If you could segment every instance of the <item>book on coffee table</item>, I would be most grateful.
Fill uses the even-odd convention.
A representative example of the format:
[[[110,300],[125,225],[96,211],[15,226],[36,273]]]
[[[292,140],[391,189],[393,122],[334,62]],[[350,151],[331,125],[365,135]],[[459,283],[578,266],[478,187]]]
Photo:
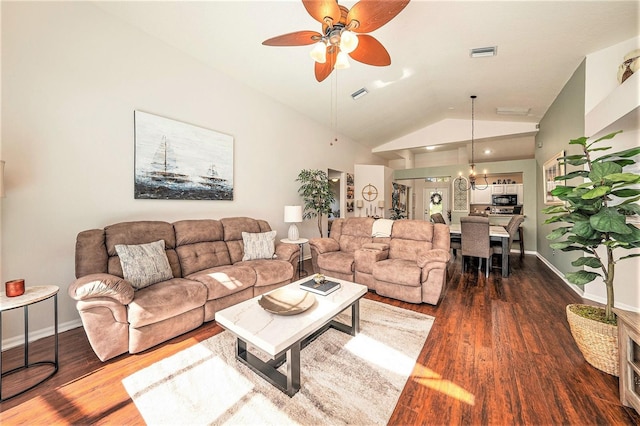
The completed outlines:
[[[327,295],[339,289],[341,285],[339,283],[326,280],[320,283],[316,283],[312,278],[311,280],[304,282],[299,285],[301,289],[309,291],[318,294],[323,295]]]

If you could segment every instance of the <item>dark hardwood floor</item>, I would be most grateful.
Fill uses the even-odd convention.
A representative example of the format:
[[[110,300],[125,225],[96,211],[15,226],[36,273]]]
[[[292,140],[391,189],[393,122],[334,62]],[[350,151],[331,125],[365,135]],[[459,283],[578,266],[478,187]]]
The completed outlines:
[[[407,383],[389,423],[401,425],[429,424],[502,425],[629,425],[640,424],[640,416],[632,409],[620,405],[617,378],[596,370],[584,361],[570,335],[564,312],[566,304],[582,301],[535,256],[521,257],[511,254],[513,270],[510,278],[503,278],[496,268],[487,280],[472,267],[462,276],[459,258],[450,264],[448,289],[440,306],[407,304],[368,293],[367,298],[433,315],[436,319],[412,375]],[[81,328],[60,333],[60,370],[52,378],[27,393],[0,404],[0,424],[144,424],[121,382],[124,377],[220,332],[221,328],[214,323],[208,323],[200,328],[140,354],[122,355],[103,364],[95,357]],[[45,338],[31,345],[33,360],[51,355],[52,338]],[[19,347],[3,352],[3,371],[21,362],[23,356]],[[5,380],[2,394],[10,393],[15,384]],[[18,377],[22,386],[26,377]]]

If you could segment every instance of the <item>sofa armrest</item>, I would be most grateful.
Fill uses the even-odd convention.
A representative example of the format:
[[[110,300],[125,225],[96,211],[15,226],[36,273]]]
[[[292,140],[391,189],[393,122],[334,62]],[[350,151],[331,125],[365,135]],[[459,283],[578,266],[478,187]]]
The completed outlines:
[[[389,244],[385,243],[366,243],[360,248],[363,249],[367,249],[377,251],[388,251],[389,249]]]
[[[317,251],[318,254],[323,254],[323,253],[339,251],[340,247],[339,242],[332,238],[314,238],[309,241],[310,246]]]
[[[290,262],[294,261],[298,263],[300,252],[300,248],[298,244],[286,243],[276,243],[275,248],[275,258],[280,260],[284,260]]]
[[[446,251],[442,249],[433,249],[420,254],[417,258],[417,264],[420,268],[429,270],[434,269],[444,269],[451,256],[449,251]]]
[[[113,299],[123,305],[129,304],[134,299],[134,290],[132,285],[124,279],[114,275],[104,273],[88,274],[73,281],[68,289],[69,296],[78,301],[105,297]]]

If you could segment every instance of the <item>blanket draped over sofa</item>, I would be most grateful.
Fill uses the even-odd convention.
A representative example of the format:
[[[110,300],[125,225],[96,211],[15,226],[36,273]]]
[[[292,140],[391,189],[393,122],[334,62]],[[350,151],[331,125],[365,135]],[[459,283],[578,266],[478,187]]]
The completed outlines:
[[[447,263],[450,259],[450,237],[448,225],[431,223],[426,221],[406,219],[391,221],[385,219],[361,218],[335,219],[332,225],[330,237],[310,239],[310,243],[314,271],[330,276],[366,285],[378,294],[412,303],[421,303],[438,304],[445,288]]]
[[[76,280],[69,286],[68,293],[74,299],[91,346],[100,360],[104,361],[126,352],[137,353],[198,327],[204,322],[213,320],[216,311],[292,282],[299,257],[299,245],[275,243],[274,234],[266,221],[242,217],[217,220],[185,220],[172,223],[157,221],[142,221],[118,223],[102,229],[87,230],[79,233],[76,242]],[[145,286],[134,285],[126,279],[118,252],[130,246],[150,245],[155,242],[162,242],[170,270],[168,279]],[[247,252],[244,242],[258,235],[257,246],[270,237],[273,251],[264,255]],[[152,264],[149,268],[154,269],[158,265]]]

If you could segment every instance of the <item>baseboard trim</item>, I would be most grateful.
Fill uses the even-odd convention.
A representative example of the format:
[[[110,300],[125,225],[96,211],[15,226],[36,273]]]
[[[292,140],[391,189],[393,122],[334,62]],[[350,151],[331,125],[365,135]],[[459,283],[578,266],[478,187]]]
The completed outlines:
[[[558,277],[562,279],[565,284],[581,297],[584,299],[590,300],[602,304],[606,304],[606,299],[586,292],[581,288],[567,281],[563,273],[559,270],[544,257],[540,253],[536,252],[536,257],[540,260],[554,272]],[[620,309],[629,311],[634,312],[640,312],[640,308],[628,305],[622,303],[616,302],[615,307]]]
[[[54,335],[54,326],[50,326],[39,330],[30,331],[28,335],[29,343],[47,337]],[[23,345],[24,345],[24,333],[19,335],[2,340],[2,351]],[[59,333],[83,326],[81,321],[78,317],[78,319],[63,323],[58,325],[58,329]]]

